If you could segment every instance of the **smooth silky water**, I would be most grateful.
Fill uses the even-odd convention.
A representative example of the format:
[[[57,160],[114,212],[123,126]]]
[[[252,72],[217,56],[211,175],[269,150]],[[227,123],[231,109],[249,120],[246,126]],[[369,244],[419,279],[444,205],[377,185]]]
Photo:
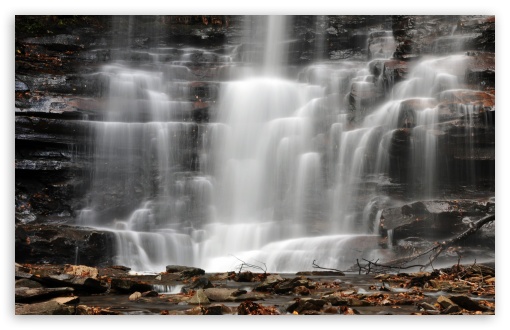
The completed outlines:
[[[393,134],[406,125],[402,120],[412,120],[412,177],[422,180],[419,184],[423,198],[434,198],[437,170],[437,132],[432,128],[437,121],[436,95],[460,87],[458,78],[463,74],[466,56],[455,55],[426,59],[414,66],[408,79],[395,85],[384,102],[368,115],[354,123],[349,118],[348,93],[363,95],[378,87],[378,78],[370,74],[370,62],[348,61],[317,62],[302,69],[295,77],[286,65],[290,17],[258,17],[251,24],[266,25],[269,32],[250,37],[250,29],[244,30],[246,44],[228,48],[228,54],[198,49],[153,48],[146,52],[146,60],[135,66],[121,57],[99,71],[107,83],[105,92],[108,97],[103,121],[90,121],[95,160],[90,197],[78,220],[80,225],[107,229],[115,234],[116,262],[138,271],[164,272],[166,265],[175,264],[200,267],[210,272],[235,270],[240,260],[265,267],[270,272],[291,272],[311,270],[313,260],[325,268],[347,269],[359,258],[377,258],[379,249],[379,223],[382,211],[377,205],[390,198],[373,185],[387,181],[389,167],[388,144]],[[220,71],[233,79],[213,82],[218,88],[217,111],[206,124],[182,120],[182,116],[193,109],[188,93],[192,75],[186,65],[196,54],[220,64]],[[391,31],[382,31],[374,60],[392,57],[395,45]],[[422,110],[415,117],[402,119],[402,103],[409,100],[424,103]],[[353,103],[359,112],[363,104]]]

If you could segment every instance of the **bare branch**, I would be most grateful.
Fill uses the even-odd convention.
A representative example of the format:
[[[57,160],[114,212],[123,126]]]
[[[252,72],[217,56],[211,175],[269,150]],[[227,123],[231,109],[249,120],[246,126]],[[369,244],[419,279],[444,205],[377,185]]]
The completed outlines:
[[[432,265],[439,255],[449,247],[461,240],[475,233],[486,224],[495,220],[495,215],[489,215],[471,224],[470,228],[450,239],[442,242],[437,242],[432,246],[424,250],[409,256],[389,261],[383,264],[379,264],[377,259],[375,262],[369,260],[363,259],[368,264],[364,265],[360,265],[359,260],[356,260],[359,272],[361,275],[361,271],[366,271],[367,274],[371,272],[375,273],[379,273],[389,269],[398,269],[398,270],[418,267],[422,270],[430,265],[433,269]],[[427,255],[429,255],[428,259],[429,261],[425,264],[417,264],[409,265],[409,263]],[[458,263],[460,263],[460,255],[459,257]]]
[[[344,272],[341,270],[330,268],[328,268],[322,267],[316,264],[316,260],[314,259],[312,263],[313,266],[311,267],[318,269],[329,270],[331,271]]]
[[[251,268],[261,270],[265,275],[267,272],[267,268],[266,264],[259,261],[255,260],[263,265],[263,267],[261,266],[256,265],[247,263],[236,256],[229,254],[241,262],[242,263],[238,266],[237,267],[239,268],[239,272],[240,274],[243,268],[244,267]]]

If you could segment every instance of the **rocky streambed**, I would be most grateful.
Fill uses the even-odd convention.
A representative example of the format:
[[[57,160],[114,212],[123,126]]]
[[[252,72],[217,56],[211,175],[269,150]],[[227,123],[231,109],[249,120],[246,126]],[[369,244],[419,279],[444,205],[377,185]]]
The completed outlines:
[[[205,273],[204,269],[182,266],[167,266],[165,271],[155,274],[143,274],[131,272],[129,268],[121,266],[99,268],[77,265],[46,265],[16,264],[15,310],[17,315],[392,315],[495,314],[495,271],[493,265],[471,264],[457,264],[447,268],[435,269],[429,272],[401,273],[369,273],[329,271],[313,271],[284,274],[255,273],[248,270],[222,273]]]

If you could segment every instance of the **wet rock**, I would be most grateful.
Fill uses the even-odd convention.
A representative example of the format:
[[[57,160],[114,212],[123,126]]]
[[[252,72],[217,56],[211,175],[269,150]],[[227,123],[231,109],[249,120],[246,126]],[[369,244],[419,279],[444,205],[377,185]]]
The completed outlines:
[[[170,282],[179,280],[182,278],[180,273],[163,273],[157,276],[160,276],[159,280],[162,282]]]
[[[187,301],[188,304],[209,304],[210,302],[210,301],[205,293],[203,289],[200,289],[196,291],[193,297],[188,300]]]
[[[16,304],[15,311],[15,315],[71,315],[75,314],[75,308],[59,302],[60,301],[51,300],[44,302],[29,304]]]
[[[123,314],[117,311],[113,311],[108,308],[95,307],[91,307],[84,305],[78,305],[76,308],[76,314],[79,315],[119,315]]]
[[[19,240],[16,240],[16,253],[15,257],[17,262],[30,263],[69,264],[74,264],[77,256],[82,264],[90,266],[92,265],[97,266],[111,262],[113,255],[114,235],[109,232],[103,232],[93,229],[59,225],[25,224],[27,225],[16,225],[21,230],[16,230],[16,234]]]
[[[375,31],[370,33],[368,40],[368,59],[375,58],[387,58],[392,56],[395,50],[395,44],[393,36],[391,31]]]
[[[44,286],[38,282],[33,280],[27,279],[20,279],[15,281],[15,287],[19,287],[36,288],[41,288]]]
[[[80,298],[77,296],[73,296],[71,297],[61,297],[53,298],[52,300],[64,305],[70,305],[74,306],[78,304],[80,302]]]
[[[423,302],[418,304],[418,307],[426,311],[436,311],[436,307],[433,305],[426,302]]]
[[[268,297],[267,295],[255,292],[247,292],[234,297],[234,299],[233,300],[237,302],[249,300],[252,301],[264,300]]]
[[[25,303],[37,301],[46,300],[55,297],[73,295],[74,289],[70,287],[50,288],[39,288],[19,287],[15,287],[15,301],[21,303]]]
[[[283,279],[280,275],[276,274],[277,275],[272,274],[267,276],[265,280],[254,288],[255,291],[260,291],[264,292],[269,290],[274,287],[278,283],[283,281]]]
[[[437,299],[437,303],[441,305],[442,309],[445,309],[452,306],[455,306],[456,304],[448,298],[444,296],[439,296]]]
[[[257,280],[258,278],[252,272],[248,271],[244,271],[244,272],[237,273],[234,278],[234,281],[239,282],[252,282]]]
[[[166,272],[169,273],[180,273],[181,277],[186,278],[195,276],[204,275],[205,273],[206,272],[202,269],[193,267],[174,265],[170,265],[166,266]]]
[[[401,102],[400,105],[398,119],[398,128],[411,128],[416,126],[417,116],[418,118],[419,113],[425,109],[432,108],[436,106],[437,102],[435,99],[429,98],[418,98],[414,99],[407,99]]]
[[[22,92],[29,91],[30,89],[28,85],[22,81],[16,79],[15,82],[15,91],[18,92]]]
[[[292,289],[292,292],[295,294],[303,296],[307,296],[311,294],[311,290],[304,286],[297,286]]]
[[[347,305],[353,307],[370,306],[371,304],[367,301],[360,299],[352,297],[347,299]]]
[[[103,293],[107,291],[108,287],[104,285],[98,280],[92,278],[72,275],[66,274],[61,274],[57,275],[50,275],[42,277],[32,277],[39,282],[46,286],[54,287],[65,286],[69,286],[73,288],[78,292],[91,294],[94,293]]]
[[[67,266],[63,269],[66,274],[93,278],[93,279],[97,279],[98,273],[98,269],[94,267],[90,267],[81,265],[65,265]]]
[[[142,297],[142,294],[140,292],[136,291],[127,298],[131,301],[135,301]]]
[[[237,310],[237,314],[240,315],[278,315],[280,314],[278,310],[276,308],[272,307],[267,307],[252,301],[244,301],[238,306]]]
[[[332,306],[330,305],[328,306],[326,305],[323,310],[323,313],[328,314],[338,314],[340,310],[339,307]]]
[[[20,264],[16,263],[15,264],[15,272],[21,272],[28,273],[30,272],[30,268]]]
[[[204,313],[204,308],[200,306],[198,306],[191,309],[184,311],[185,315],[203,315]]]
[[[152,285],[140,281],[130,280],[132,279],[113,278],[110,285],[111,289],[116,292],[124,294],[129,294],[133,293],[137,291],[141,292],[150,291],[152,290]]]
[[[486,307],[482,306],[477,302],[464,295],[460,295],[458,296],[451,296],[450,299],[451,301],[459,306],[464,309],[471,311],[486,311],[487,309]]]
[[[301,314],[305,311],[320,311],[325,304],[326,304],[326,301],[322,299],[305,298],[301,298],[287,308],[287,312],[291,313],[296,312],[300,314]]]
[[[227,307],[223,305],[213,305],[211,306],[205,307],[203,313],[205,315],[223,315],[224,313],[224,307]]]
[[[234,274],[233,272],[229,273],[230,272],[226,272],[224,273],[219,273],[211,275],[209,279],[211,280],[209,281],[226,281]]]
[[[159,295],[159,293],[155,291],[150,290],[152,291],[147,291],[142,293],[142,297],[158,297]]]
[[[367,111],[371,109],[381,101],[383,97],[383,90],[378,86],[371,81],[362,81],[358,82],[353,82],[351,86],[351,90],[349,96],[349,107],[351,111],[356,111],[356,119],[361,119],[363,114]]]
[[[333,306],[344,306],[349,304],[348,299],[337,294],[328,294],[321,297],[321,298]]]
[[[196,278],[190,285],[186,286],[184,286],[181,290],[181,292],[186,293],[192,290],[210,288],[214,287],[207,277],[203,276],[202,277]]]
[[[398,83],[404,80],[408,77],[409,70],[409,66],[408,62],[396,60],[388,60],[384,62],[382,71],[382,75],[384,84],[385,91],[388,91],[394,87]]]
[[[53,50],[63,51],[68,50],[76,50],[84,48],[84,46],[80,40],[80,37],[76,35],[61,34],[57,35],[47,36],[42,37],[28,38],[22,41],[27,44],[43,45]]]
[[[312,289],[316,286],[315,282],[311,281],[302,275],[301,277],[296,277],[292,279],[279,279],[282,277],[271,277],[261,284],[254,288],[254,291],[269,292],[273,292],[279,294],[287,293],[293,291],[294,288],[302,286],[306,289]]]
[[[247,293],[246,290],[233,289],[221,288],[208,288],[204,290],[205,295],[207,296],[209,300],[214,301],[233,301],[239,296]]]
[[[461,312],[463,310],[457,305],[451,305],[441,311],[441,314],[457,314]]]
[[[495,88],[495,54],[492,52],[469,52],[467,54],[472,58],[468,63],[469,63],[465,73],[465,80],[467,84],[474,85],[475,89],[488,90]]]
[[[286,293],[293,290],[294,288],[302,286],[303,287],[309,289],[314,289],[316,285],[315,282],[312,281],[304,277],[297,277],[293,279],[287,279],[283,281],[276,284],[273,288],[274,292],[279,294]]]

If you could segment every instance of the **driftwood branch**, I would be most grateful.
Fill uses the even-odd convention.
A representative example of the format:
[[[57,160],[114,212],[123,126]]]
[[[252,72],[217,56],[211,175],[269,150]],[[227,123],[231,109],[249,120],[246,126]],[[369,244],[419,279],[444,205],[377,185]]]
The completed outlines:
[[[358,259],[356,259],[359,273],[364,272],[367,274],[371,272],[374,273],[379,273],[389,269],[394,269],[398,270],[418,267],[421,269],[431,266],[440,254],[449,247],[467,237],[475,233],[486,224],[495,220],[495,215],[489,215],[470,224],[470,228],[450,239],[442,242],[437,242],[432,246],[424,250],[409,256],[389,261],[383,264],[378,263],[378,260],[374,261],[363,259],[361,259],[367,263],[365,265],[361,265]],[[409,263],[427,255],[429,255],[429,261],[425,264],[416,264],[410,265]]]
[[[316,260],[313,260],[312,265],[313,268],[327,270],[331,271],[344,272],[342,271],[337,269],[329,268],[322,267],[316,264]]]
[[[252,264],[247,263],[239,258],[233,255],[230,256],[232,256],[241,262],[241,264],[236,267],[239,269],[239,273],[241,273],[243,268],[249,268],[261,270],[265,275],[267,272],[267,268],[266,264],[260,261],[254,260],[261,264],[264,266],[260,266]]]

